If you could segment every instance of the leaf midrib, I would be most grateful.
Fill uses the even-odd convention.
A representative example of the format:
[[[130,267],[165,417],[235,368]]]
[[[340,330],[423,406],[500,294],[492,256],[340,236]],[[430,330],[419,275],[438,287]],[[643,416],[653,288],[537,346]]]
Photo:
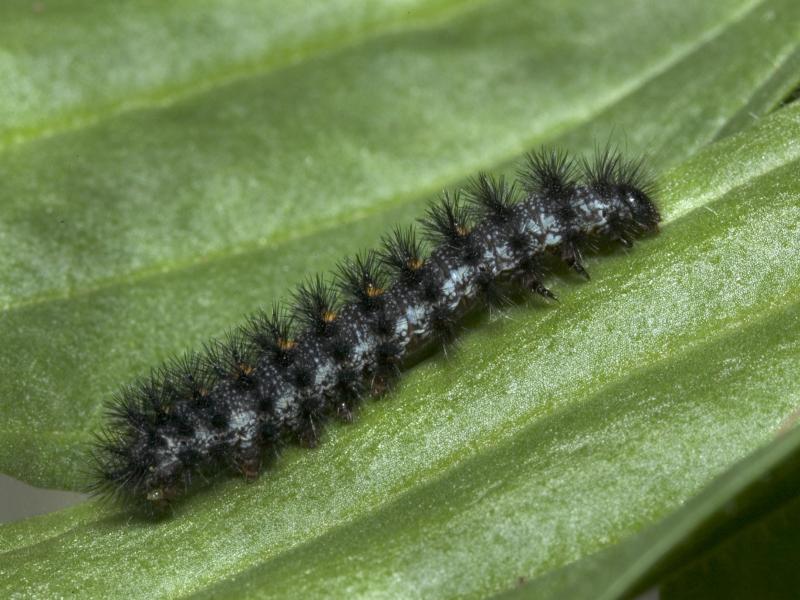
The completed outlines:
[[[491,158],[457,166],[431,184],[421,186],[412,192],[373,204],[350,217],[345,217],[331,225],[329,220],[323,220],[303,228],[297,228],[287,235],[278,232],[270,237],[237,245],[222,247],[201,256],[170,262],[154,263],[145,268],[129,271],[120,275],[98,279],[93,285],[38,294],[5,305],[1,311],[6,314],[18,309],[92,295],[103,290],[131,285],[170,273],[186,271],[200,264],[205,264],[258,252],[270,247],[297,240],[341,227],[369,216],[432,194],[451,183],[463,180],[471,174],[481,170],[490,171],[515,159],[539,140],[555,137],[561,132],[590,121],[603,112],[630,96],[656,78],[716,39],[730,27],[742,20],[768,0],[755,0],[731,14],[730,18],[705,31],[695,39],[629,81],[618,86],[615,91],[605,98],[599,97],[596,105],[578,116],[547,127],[505,150],[499,151]]]

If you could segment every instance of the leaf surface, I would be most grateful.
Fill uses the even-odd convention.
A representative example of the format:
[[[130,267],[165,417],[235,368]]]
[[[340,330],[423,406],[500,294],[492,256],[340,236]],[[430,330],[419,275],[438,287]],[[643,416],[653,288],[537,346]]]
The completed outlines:
[[[174,34],[189,50],[190,69],[169,50],[160,67],[172,73],[138,82],[136,107],[119,104],[131,81],[95,101],[89,85],[73,100],[40,106],[41,120],[19,115],[13,140],[0,150],[0,233],[4,312],[1,318],[1,380],[0,469],[42,486],[80,487],[83,448],[102,422],[102,404],[121,382],[239,322],[243,314],[280,296],[306,273],[330,268],[339,256],[373,244],[393,223],[415,219],[430,193],[482,169],[502,168],[536,142],[557,142],[582,152],[620,131],[631,154],[646,150],[659,177],[664,231],[627,254],[616,252],[591,260],[592,282],[584,284],[559,271],[552,283],[562,302],[551,306],[532,301],[469,332],[455,357],[430,361],[412,370],[386,400],[366,405],[354,427],[333,426],[318,451],[289,450],[255,485],[228,480],[187,500],[165,523],[140,522],[93,503],[0,528],[2,585],[31,594],[269,596],[292,594],[483,595],[512,588],[520,577],[530,580],[619,542],[670,513],[725,469],[768,441],[797,403],[797,347],[799,110],[793,105],[759,122],[796,84],[800,10],[795,2],[692,2],[519,3],[508,0],[433,8],[409,20],[399,19],[402,3],[387,3],[373,20],[334,23],[252,51],[300,57],[223,76],[230,56],[220,51],[207,70],[193,30]],[[207,76],[212,83],[154,101],[165,84]],[[346,47],[335,48],[334,33],[351,26],[359,32]],[[90,32],[93,12],[87,8],[74,26]],[[231,18],[231,27],[258,35],[254,25]],[[94,67],[107,74],[116,66],[113,54]]]

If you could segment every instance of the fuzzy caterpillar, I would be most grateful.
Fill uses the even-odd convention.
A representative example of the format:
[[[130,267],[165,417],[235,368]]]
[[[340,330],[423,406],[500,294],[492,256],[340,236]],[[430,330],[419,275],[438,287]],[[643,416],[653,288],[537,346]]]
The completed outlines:
[[[592,160],[573,161],[563,152],[543,149],[528,155],[515,184],[481,173],[463,190],[444,192],[419,221],[432,250],[425,254],[413,227],[396,228],[383,239],[383,246],[341,262],[332,285],[319,276],[307,280],[293,293],[293,306],[275,305],[270,312],[258,312],[222,340],[211,341],[203,351],[177,358],[121,391],[109,407],[109,423],[93,448],[93,490],[160,511],[188,488],[194,474],[231,467],[248,478],[256,477],[267,457],[275,454],[288,442],[315,447],[325,422],[332,417],[351,422],[354,410],[365,397],[382,393],[397,375],[410,353],[432,344],[451,342],[464,312],[480,305],[501,303],[508,286],[522,287],[551,299],[555,297],[543,284],[543,258],[553,254],[586,278],[580,249],[595,239],[615,240],[630,248],[636,236],[656,231],[660,216],[652,198],[654,189],[639,160],[629,161],[607,147]]]

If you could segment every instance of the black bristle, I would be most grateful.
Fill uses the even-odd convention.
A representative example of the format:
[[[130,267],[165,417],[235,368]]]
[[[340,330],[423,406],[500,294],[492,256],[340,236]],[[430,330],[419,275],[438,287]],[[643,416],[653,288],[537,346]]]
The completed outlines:
[[[429,205],[424,216],[419,221],[427,238],[434,243],[459,248],[467,244],[471,228],[469,209],[463,204],[459,191],[452,192],[444,191],[438,201]]]
[[[179,402],[173,408],[171,421],[176,430],[181,437],[190,437],[194,435],[196,429],[195,425],[196,413],[196,407],[187,402]]]
[[[352,343],[345,335],[334,335],[326,346],[329,353],[337,362],[342,363],[348,360],[352,352]]]
[[[223,339],[214,339],[205,346],[205,361],[210,372],[220,379],[230,380],[245,389],[251,387],[254,383],[255,360],[251,346],[243,335],[237,331],[228,333]]]
[[[467,197],[475,219],[487,218],[496,223],[501,224],[510,222],[514,216],[514,206],[517,201],[517,190],[514,184],[509,185],[503,176],[496,178],[481,172],[476,178],[470,180],[467,190]]]
[[[509,298],[495,276],[489,271],[485,269],[480,269],[476,281],[480,296],[486,306],[494,309],[506,306],[511,302]]]
[[[136,492],[141,487],[146,467],[132,452],[132,447],[129,440],[123,437],[104,431],[96,434],[89,455],[90,459],[89,470],[90,484],[88,491],[96,495],[104,496],[116,501],[120,500],[125,501],[131,498],[136,498]]]
[[[381,264],[377,252],[369,251],[363,254],[358,254],[352,259],[347,259],[338,266],[337,280],[338,286],[345,295],[359,304],[364,310],[370,312],[382,307],[387,284],[387,278],[380,268]]]
[[[518,256],[522,257],[522,259],[531,253],[531,249],[533,245],[533,240],[531,235],[520,226],[516,226],[512,228],[508,238],[508,244],[510,249]]]
[[[416,286],[421,282],[421,272],[424,262],[421,243],[417,241],[414,226],[407,227],[395,227],[391,234],[383,238],[382,248],[379,252],[380,259],[385,266],[406,285]]]
[[[285,369],[294,361],[297,343],[294,337],[293,328],[294,316],[283,304],[273,304],[270,314],[261,310],[252,315],[242,329],[242,335],[262,353],[270,358],[275,365]]]
[[[562,203],[570,197],[574,192],[576,184],[576,170],[575,163],[566,152],[556,149],[549,149],[543,148],[538,151],[527,154],[525,165],[518,173],[525,190],[529,195],[547,198],[558,203]]]
[[[138,385],[134,383],[123,387],[116,393],[107,408],[106,417],[111,423],[118,427],[130,428],[130,430],[141,432],[152,423],[152,417],[143,405],[143,399],[140,393],[140,389]]]
[[[430,303],[434,303],[438,300],[440,292],[440,283],[436,272],[433,268],[428,268],[423,271],[421,278],[422,296],[424,301]]]
[[[165,423],[173,398],[160,376],[160,370],[153,370],[148,377],[139,379],[122,389],[117,406],[127,406],[130,415],[137,414],[137,419],[145,419],[148,425],[157,425]]]
[[[160,376],[165,383],[165,387],[169,387],[177,400],[186,400],[198,405],[203,405],[207,400],[211,389],[215,381],[213,374],[206,368],[203,357],[199,353],[190,352],[168,362],[160,371]]]
[[[479,240],[470,235],[460,249],[460,256],[467,265],[474,266],[479,264],[483,256],[482,248]]]
[[[360,400],[366,393],[366,389],[360,372],[354,369],[345,367],[340,372],[337,378],[335,389],[336,391],[335,397],[332,401],[332,409],[335,415],[339,420],[349,423],[353,421],[353,411]]]
[[[378,336],[385,337],[391,335],[395,330],[396,318],[392,316],[384,309],[375,314],[370,323],[372,329]]]
[[[586,185],[602,195],[613,193],[619,186],[635,188],[648,195],[652,195],[654,191],[653,178],[646,169],[644,157],[626,159],[619,149],[609,144],[602,148],[596,148],[592,159],[582,158],[580,162],[581,173]]]
[[[318,275],[299,285],[293,296],[295,303],[295,315],[301,323],[317,336],[328,337],[335,332],[338,315],[337,296],[333,287],[324,281],[322,277]]]
[[[607,196],[613,193],[620,180],[620,168],[622,164],[622,157],[617,148],[608,145],[601,149],[597,148],[591,161],[584,157],[581,161],[582,174],[587,186],[603,196]]]
[[[396,343],[390,340],[383,340],[378,345],[376,349],[376,366],[375,373],[386,381],[398,377],[400,372],[400,365],[402,357],[402,348]]]
[[[621,157],[618,163],[618,178],[620,186],[634,188],[651,197],[655,194],[655,179],[648,169],[645,160],[644,155],[638,158],[628,159]]]
[[[458,324],[451,309],[448,306],[439,304],[433,307],[431,318],[431,325],[433,333],[442,346],[445,347],[452,345],[457,336],[457,330]]]
[[[298,418],[294,430],[294,434],[296,439],[303,447],[312,448],[316,447],[322,434],[325,419],[323,403],[320,398],[313,396],[303,396],[300,401]]]
[[[314,373],[311,365],[298,363],[292,367],[291,374],[291,379],[298,388],[303,389],[307,388],[313,384],[314,380]]]
[[[349,403],[359,399],[365,394],[365,387],[360,372],[355,369],[346,367],[341,370],[337,377],[336,388],[340,397]]]

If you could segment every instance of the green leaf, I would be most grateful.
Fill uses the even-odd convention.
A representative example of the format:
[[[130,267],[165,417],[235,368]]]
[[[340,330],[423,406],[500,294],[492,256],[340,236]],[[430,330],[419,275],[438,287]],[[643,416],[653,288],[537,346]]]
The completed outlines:
[[[498,598],[552,598],[557,597],[603,599],[633,596],[658,583],[662,598],[756,597],[793,597],[797,588],[796,560],[800,551],[797,534],[800,497],[797,492],[800,479],[800,428],[789,429],[797,419],[796,412],[776,440],[758,450],[718,478],[683,507],[656,525],[620,543],[570,564]]]
[[[116,4],[69,0],[49,4],[17,0],[8,0],[0,6],[0,89],[0,113],[5,116],[0,126],[0,148],[79,128],[85,128],[122,112],[167,104],[220,86],[243,77],[254,77],[385,32],[439,19],[470,5],[449,0],[393,0],[367,3],[356,0],[286,0],[282,2],[253,2],[241,8],[216,0],[181,0],[158,4],[141,0]]]
[[[29,114],[8,90],[0,96],[14,118],[0,155],[3,312],[1,378],[0,469],[39,485],[79,487],[84,446],[101,424],[102,403],[120,383],[237,322],[242,314],[283,294],[294,281],[375,240],[394,222],[412,220],[432,190],[515,158],[535,142],[556,141],[583,152],[616,131],[633,153],[646,150],[660,178],[665,230],[633,251],[594,258],[587,285],[558,273],[559,306],[531,302],[474,329],[451,360],[432,360],[411,371],[387,400],[366,405],[353,427],[333,426],[318,451],[289,450],[255,485],[226,481],[187,500],[163,523],[140,522],[94,503],[0,528],[2,586],[31,595],[271,595],[480,595],[510,589],[521,576],[531,580],[621,541],[673,511],[722,471],[767,441],[797,402],[798,194],[800,111],[793,105],[759,122],[797,83],[800,7],[790,0],[754,2],[526,3],[436,4],[406,20],[398,3],[349,20],[333,9],[333,22],[258,43],[259,22],[210,1],[224,28],[210,30],[217,47],[208,58],[201,18],[181,19],[192,10],[145,3],[107,25],[128,51],[84,54],[98,76],[127,69],[128,54],[159,67],[131,86],[130,77],[101,94],[77,75]],[[16,40],[42,39],[26,85],[46,90],[59,52],[58,15],[48,22],[20,21]],[[106,9],[75,1],[72,36],[105,46],[91,32]],[[254,41],[245,59],[232,59],[226,50],[239,33]],[[163,46],[164,36],[176,42],[155,59],[136,49]],[[22,72],[28,51],[11,52],[12,73]]]
[[[37,485],[80,488],[84,447],[102,422],[102,404],[120,385],[171,355],[197,345],[241,320],[243,315],[279,296],[306,273],[329,268],[337,257],[370,245],[394,222],[413,220],[430,191],[521,153],[535,142],[551,140],[563,130],[567,146],[586,151],[616,127],[633,153],[646,149],[655,169],[675,162],[718,135],[721,128],[745,108],[755,115],[770,108],[781,95],[764,102],[782,73],[784,92],[797,82],[782,67],[797,56],[798,6],[789,0],[751,4],[651,4],[648,10],[630,11],[622,0],[588,8],[581,1],[555,8],[499,1],[429,25],[385,36],[283,69],[241,78],[171,104],[99,118],[99,123],[15,146],[0,154],[0,205],[7,207],[0,223],[0,265],[6,297],[0,335],[6,342],[0,369],[16,376],[0,380],[5,423],[0,434],[0,469]],[[769,45],[756,52],[742,41],[753,34]],[[86,17],[86,37],[95,22]]]

